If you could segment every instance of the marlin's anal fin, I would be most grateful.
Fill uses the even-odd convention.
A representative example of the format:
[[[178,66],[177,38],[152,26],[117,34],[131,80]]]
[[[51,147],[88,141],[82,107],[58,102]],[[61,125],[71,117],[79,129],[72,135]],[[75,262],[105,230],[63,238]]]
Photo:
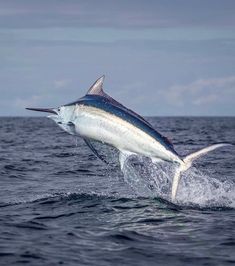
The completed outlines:
[[[90,140],[84,138],[84,140],[87,145],[91,150],[97,157],[98,158],[105,163],[108,164],[108,162],[103,158],[102,157],[97,151],[91,143]]]
[[[151,158],[152,163],[154,164],[163,162],[163,160],[159,158]]]
[[[121,170],[123,170],[125,162],[129,156],[136,154],[128,151],[122,150],[120,150],[119,155],[119,161]]]

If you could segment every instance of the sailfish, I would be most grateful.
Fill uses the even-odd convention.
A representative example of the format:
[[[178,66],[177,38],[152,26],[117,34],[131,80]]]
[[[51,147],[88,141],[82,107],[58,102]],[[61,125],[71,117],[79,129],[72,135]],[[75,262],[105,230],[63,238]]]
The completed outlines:
[[[104,76],[97,79],[87,92],[85,96],[75,101],[56,108],[25,108],[29,110],[51,113],[48,117],[55,121],[61,128],[70,134],[80,136],[94,153],[101,160],[105,161],[92,144],[91,141],[93,140],[113,146],[119,150],[119,160],[122,171],[125,161],[128,156],[133,154],[148,157],[155,163],[163,161],[174,163],[177,167],[172,182],[171,195],[172,201],[176,198],[178,186],[180,180],[181,174],[190,168],[194,160],[218,148],[232,144],[226,143],[222,143],[214,144],[192,153],[184,157],[178,154],[173,145],[166,137],[161,134],[144,118],[135,112],[129,109],[104,92],[103,88]]]

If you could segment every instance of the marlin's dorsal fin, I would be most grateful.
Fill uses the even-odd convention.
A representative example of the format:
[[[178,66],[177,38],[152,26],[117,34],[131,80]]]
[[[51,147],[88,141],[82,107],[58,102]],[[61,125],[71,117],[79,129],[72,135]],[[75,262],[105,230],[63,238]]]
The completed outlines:
[[[146,123],[150,126],[152,127],[145,119],[136,113],[131,110],[127,108],[103,91],[103,84],[105,76],[104,75],[95,81],[95,82],[90,88],[87,93],[86,95],[98,95],[103,97],[110,101],[113,104],[128,111],[129,112],[133,115],[134,115]]]
[[[103,96],[104,94],[103,88],[103,84],[105,76],[104,75],[102,76],[98,79],[95,82],[90,88],[87,93],[87,95],[99,95]]]

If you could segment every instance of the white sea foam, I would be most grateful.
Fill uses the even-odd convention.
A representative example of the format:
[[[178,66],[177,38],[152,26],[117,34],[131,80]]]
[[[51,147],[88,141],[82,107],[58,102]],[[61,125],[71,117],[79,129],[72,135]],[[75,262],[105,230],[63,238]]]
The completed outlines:
[[[203,207],[228,207],[235,208],[235,186],[234,182],[225,179],[221,180],[213,176],[213,173],[204,173],[192,166],[187,172],[185,172],[181,178],[176,199],[174,203],[187,206],[196,205]],[[169,163],[165,163],[153,164],[148,160],[141,158],[134,158],[138,161],[133,162],[133,158],[131,156],[126,159],[123,169],[124,180],[130,185],[132,189],[138,196],[149,197],[160,197],[169,201],[171,201],[171,189],[173,174],[174,176],[175,166]]]

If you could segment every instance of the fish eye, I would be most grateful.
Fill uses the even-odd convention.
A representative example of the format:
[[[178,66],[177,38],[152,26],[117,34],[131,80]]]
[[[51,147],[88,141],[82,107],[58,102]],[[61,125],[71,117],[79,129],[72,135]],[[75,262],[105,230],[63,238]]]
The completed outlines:
[[[75,126],[73,122],[70,121],[66,124],[69,126]]]
[[[59,106],[58,109],[59,113],[61,110],[61,108]]]

